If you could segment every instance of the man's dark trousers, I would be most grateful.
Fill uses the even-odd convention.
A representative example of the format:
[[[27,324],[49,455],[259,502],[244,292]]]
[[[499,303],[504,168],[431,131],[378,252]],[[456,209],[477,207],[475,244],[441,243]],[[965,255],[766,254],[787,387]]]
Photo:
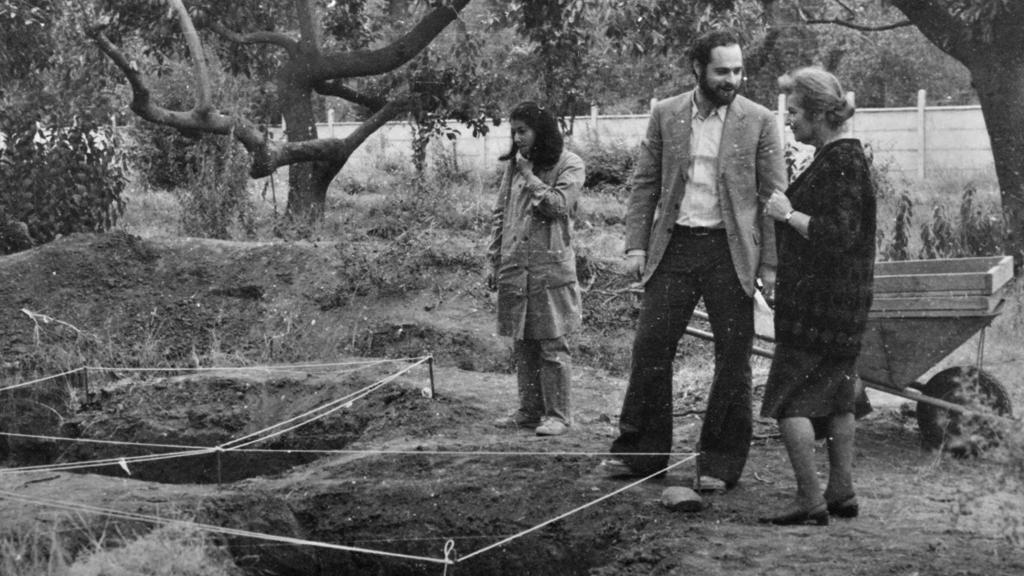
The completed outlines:
[[[734,486],[739,480],[749,452],[752,435],[751,375],[749,360],[754,336],[753,301],[740,284],[730,256],[727,234],[724,230],[696,233],[677,225],[657,269],[646,284],[633,348],[631,374],[620,418],[620,436],[613,442],[612,450],[637,473],[649,474],[666,467],[672,450],[673,410],[672,366],[677,347],[698,301],[703,297],[714,336],[715,368],[699,443],[700,455],[698,464],[701,475],[714,476]],[[654,453],[631,456],[626,453]]]

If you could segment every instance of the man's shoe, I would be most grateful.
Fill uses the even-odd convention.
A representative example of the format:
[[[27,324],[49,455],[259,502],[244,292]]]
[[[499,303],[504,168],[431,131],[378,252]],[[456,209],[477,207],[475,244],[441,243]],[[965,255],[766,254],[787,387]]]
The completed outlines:
[[[695,492],[707,494],[724,493],[736,487],[736,483],[730,483],[715,477],[702,475],[694,479],[693,488]]]
[[[536,427],[535,432],[537,436],[557,436],[562,435],[568,432],[569,426],[563,421],[553,418],[545,418],[540,425]]]
[[[636,478],[642,476],[640,473],[634,471],[627,463],[620,459],[614,458],[603,460],[600,465],[601,474],[609,478],[621,479],[630,478]]]
[[[810,525],[827,526],[829,523],[829,512],[825,503],[823,503],[809,510],[796,510],[769,517],[762,517],[758,519],[758,523],[784,526],[801,525]]]
[[[636,479],[645,477],[652,474],[639,471],[633,469],[623,460],[616,458],[610,458],[602,461],[599,467],[600,473],[607,478],[612,479]],[[665,478],[665,473],[664,471],[653,477],[656,479]]]
[[[533,418],[519,411],[517,411],[511,415],[498,418],[493,422],[496,427],[508,429],[535,429],[541,424],[538,418]]]

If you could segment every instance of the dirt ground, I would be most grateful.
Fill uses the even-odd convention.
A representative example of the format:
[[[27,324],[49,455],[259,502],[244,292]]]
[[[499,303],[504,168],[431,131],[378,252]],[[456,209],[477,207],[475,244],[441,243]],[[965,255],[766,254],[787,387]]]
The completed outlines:
[[[628,350],[629,333],[609,330],[582,339],[572,400],[575,420],[571,433],[554,439],[495,429],[489,422],[515,407],[515,382],[508,368],[508,344],[493,334],[493,308],[480,273],[462,268],[435,277],[430,287],[409,296],[372,300],[343,292],[348,271],[337,266],[338,247],[328,244],[252,244],[181,239],[157,241],[115,234],[73,236],[33,250],[0,258],[0,384],[24,381],[44,359],[62,353],[71,369],[78,358],[111,357],[111,363],[2,394],[3,430],[13,434],[2,447],[7,466],[46,465],[112,458],[110,465],[74,471],[50,468],[0,474],[0,514],[4,534],[49,533],[58,525],[68,547],[83,546],[105,533],[108,542],[152,529],[147,521],[74,510],[70,503],[160,517],[189,517],[205,524],[293,538],[273,542],[236,533],[217,535],[250,574],[587,574],[595,576],[654,574],[763,575],[1012,575],[1024,573],[1024,551],[1020,546],[1022,498],[1002,481],[1007,469],[989,458],[958,459],[921,450],[912,404],[876,396],[876,410],[859,426],[855,477],[862,513],[856,520],[834,520],[829,527],[764,527],[756,519],[781,507],[793,489],[792,475],[773,421],[758,421],[750,459],[737,490],[705,498],[702,512],[672,512],[659,502],[665,487],[688,484],[694,471],[688,455],[696,440],[709,368],[706,347],[684,344],[695,358],[678,366],[675,464],[666,478],[633,485],[603,477],[597,468],[614,435],[625,382],[623,373],[588,360]],[[173,459],[137,461],[132,457],[172,451],[159,446],[224,448]],[[755,359],[755,386],[764,382],[768,362]],[[117,364],[123,358],[154,358],[152,366]],[[174,364],[175,372],[139,371]],[[1003,373],[1019,373],[1021,366],[1002,365]],[[415,364],[425,354],[434,362]]]

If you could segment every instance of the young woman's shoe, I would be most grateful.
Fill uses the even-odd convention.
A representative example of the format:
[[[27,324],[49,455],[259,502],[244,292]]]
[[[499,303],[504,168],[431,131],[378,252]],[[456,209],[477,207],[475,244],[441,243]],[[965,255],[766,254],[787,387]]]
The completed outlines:
[[[538,436],[557,436],[562,435],[568,432],[569,428],[567,424],[560,420],[552,418],[545,418],[535,430],[535,434]]]
[[[827,504],[823,503],[808,510],[803,509],[791,511],[775,516],[758,518],[759,523],[785,526],[792,525],[814,525],[825,526],[829,524],[829,513]]]
[[[498,418],[494,421],[494,425],[499,428],[512,429],[533,429],[540,425],[540,417],[532,417],[520,411],[517,411],[510,415]]]
[[[843,518],[853,518],[859,516],[859,504],[855,494],[846,498],[828,502],[827,507],[828,513],[833,516]]]

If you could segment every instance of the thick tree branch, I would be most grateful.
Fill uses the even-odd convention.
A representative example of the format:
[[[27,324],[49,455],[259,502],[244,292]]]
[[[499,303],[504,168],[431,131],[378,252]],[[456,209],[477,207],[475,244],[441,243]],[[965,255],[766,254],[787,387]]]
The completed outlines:
[[[133,97],[130,106],[131,110],[140,117],[151,122],[174,128],[187,135],[193,136],[199,133],[208,133],[226,135],[232,135],[241,142],[254,159],[249,174],[255,177],[269,175],[275,168],[272,158],[275,153],[275,145],[268,141],[264,133],[256,124],[239,117],[219,113],[209,108],[203,111],[197,108],[187,111],[175,111],[160,106],[152,102],[151,93],[140,72],[106,36],[98,27],[90,31],[90,35],[100,48],[125,75],[132,89]]]
[[[320,54],[321,45],[321,38],[320,29],[316,12],[316,7],[313,0],[296,0],[296,7],[302,42],[313,53]]]
[[[194,109],[187,111],[176,111],[159,106],[152,101],[152,95],[141,73],[107,37],[98,26],[89,32],[99,48],[124,74],[132,89],[133,98],[129,108],[144,120],[174,128],[188,135],[203,133],[231,135],[240,141],[252,157],[249,176],[256,178],[268,176],[281,166],[314,161],[334,163],[340,166],[364,141],[387,122],[410,109],[414,97],[407,95],[390,102],[372,101],[369,96],[359,94],[338,83],[331,83],[332,89],[337,92],[355,96],[375,105],[376,112],[345,139],[316,139],[304,141],[279,143],[268,140],[258,125],[239,117],[223,114],[210,110],[204,112]]]
[[[339,164],[349,157],[363,142],[390,120],[409,110],[413,100],[410,95],[389,102],[364,122],[345,139],[330,138],[283,143],[275,149],[272,161],[278,167],[302,162],[321,161],[331,162],[335,158]]]
[[[876,32],[914,26],[914,24],[908,20],[904,20],[884,25],[872,26],[861,25],[848,21],[836,18],[830,19],[819,19],[805,18],[804,23],[810,25],[818,25],[823,24],[832,25],[836,25],[866,32]]]
[[[264,44],[275,45],[284,49],[291,54],[297,53],[298,43],[285,34],[266,31],[261,31],[242,34],[229,29],[219,22],[207,22],[204,26],[227,40],[239,44]]]
[[[890,0],[891,4],[899,10],[935,45],[961,62],[966,64],[974,58],[975,50],[970,37],[970,31],[965,23],[957,18],[935,0]]]
[[[408,62],[418,54],[428,45],[453,21],[457,18],[460,11],[468,4],[470,0],[452,0],[450,6],[434,8],[409,32],[389,45],[380,49],[338,53],[326,55],[312,72],[315,82],[336,78],[347,78],[377,75],[391,71]]]
[[[197,102],[196,109],[201,113],[205,113],[211,109],[210,80],[205,55],[201,41],[190,16],[181,0],[167,0],[172,10],[177,13],[180,27],[193,58],[195,73],[195,79],[197,87],[196,94]]]
[[[322,95],[338,97],[350,102],[358,104],[372,111],[377,111],[385,106],[386,100],[382,98],[359,92],[342,83],[340,80],[328,80],[319,83],[314,87],[317,92]]]

